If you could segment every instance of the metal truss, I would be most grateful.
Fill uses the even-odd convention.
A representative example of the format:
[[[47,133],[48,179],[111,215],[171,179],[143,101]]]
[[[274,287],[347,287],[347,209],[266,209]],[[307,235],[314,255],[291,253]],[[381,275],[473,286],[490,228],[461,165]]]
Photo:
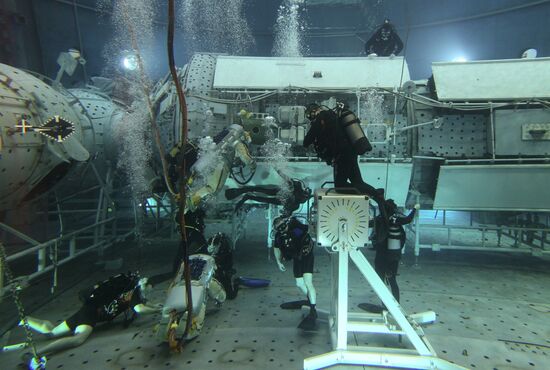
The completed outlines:
[[[15,277],[20,285],[25,286],[34,279],[48,273],[53,274],[51,290],[52,294],[57,286],[59,267],[76,259],[83,255],[93,251],[97,252],[98,256],[102,257],[105,250],[116,243],[124,240],[135,233],[135,226],[127,230],[120,230],[117,225],[118,220],[114,201],[111,196],[113,189],[113,182],[112,173],[109,168],[103,178],[91,161],[85,171],[91,170],[96,183],[83,189],[77,190],[62,199],[58,191],[52,191],[45,195],[50,203],[54,208],[44,212],[47,217],[57,216],[57,221],[48,221],[48,229],[57,228],[56,235],[43,242],[39,241],[28,235],[5,223],[0,223],[0,229],[2,233],[2,239],[10,238],[24,243],[20,251],[7,256],[6,262],[10,263],[23,259],[30,259],[33,255],[36,265],[33,273]],[[0,298],[11,288],[0,284]],[[0,266],[0,275],[3,274],[3,266]]]

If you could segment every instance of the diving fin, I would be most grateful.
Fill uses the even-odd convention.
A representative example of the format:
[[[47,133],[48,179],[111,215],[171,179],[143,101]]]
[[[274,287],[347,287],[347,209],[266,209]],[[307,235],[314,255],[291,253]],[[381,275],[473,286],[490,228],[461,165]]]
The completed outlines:
[[[229,188],[231,189],[226,189],[225,194],[226,199],[231,200],[236,198],[242,194],[244,194],[245,191],[242,190],[242,188]]]
[[[385,310],[385,308],[379,305],[368,303],[362,303],[358,304],[358,307],[368,312],[375,313],[383,313],[381,312]]]
[[[302,306],[309,306],[309,304],[308,300],[296,300],[298,301],[293,301],[282,303],[280,306],[281,309],[301,309]]]
[[[313,310],[302,320],[298,326],[298,328],[303,330],[306,331],[315,331],[318,329],[317,320],[317,315],[316,311]]]

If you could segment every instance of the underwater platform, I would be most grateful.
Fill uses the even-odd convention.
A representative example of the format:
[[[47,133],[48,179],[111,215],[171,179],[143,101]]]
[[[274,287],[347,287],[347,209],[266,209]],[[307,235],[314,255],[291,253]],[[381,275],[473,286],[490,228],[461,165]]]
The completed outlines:
[[[401,261],[398,280],[401,291],[401,304],[407,313],[434,310],[437,314],[437,322],[424,327],[426,335],[440,357],[470,369],[550,369],[550,277],[547,259],[521,255],[458,251],[424,252],[417,259],[408,252]],[[271,280],[271,285],[264,288],[241,288],[235,300],[225,302],[221,308],[209,307],[201,336],[189,342],[180,354],[170,353],[166,344],[159,343],[154,331],[159,319],[158,315],[138,317],[128,328],[124,328],[121,319],[96,328],[91,336],[82,346],[50,356],[46,369],[108,369],[127,370],[150,369],[303,369],[303,359],[330,351],[331,347],[327,323],[320,322],[317,332],[305,332],[297,328],[302,316],[301,310],[283,310],[278,306],[285,301],[301,299],[290,268],[280,273],[273,258],[269,259],[265,241],[250,238],[238,242],[235,252],[237,275]],[[144,277],[169,271],[177,247],[175,243],[149,240],[140,251],[130,244],[122,251],[125,262],[122,271],[138,269]],[[79,307],[77,291],[113,273],[103,271],[88,275],[71,288],[58,295],[46,305],[27,314],[60,323]],[[323,249],[318,247],[315,251],[315,268],[314,281],[318,296],[317,308],[328,308],[330,287],[330,255]],[[361,311],[357,306],[361,302],[380,303],[355,267],[350,269],[350,311]],[[352,333],[348,339],[350,344],[381,347],[411,346],[405,341],[400,344],[397,337]],[[0,354],[0,369],[21,369],[20,351]],[[2,338],[2,345],[24,341],[23,329],[15,327]],[[151,302],[163,302],[168,282],[155,286],[151,296]],[[364,249],[364,253],[372,264],[375,252]],[[34,334],[35,342],[46,340],[45,336]]]

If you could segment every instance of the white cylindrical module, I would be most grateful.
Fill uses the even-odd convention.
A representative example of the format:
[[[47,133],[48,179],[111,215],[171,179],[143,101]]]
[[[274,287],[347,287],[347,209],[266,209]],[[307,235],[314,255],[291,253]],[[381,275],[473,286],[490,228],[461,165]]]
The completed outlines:
[[[69,171],[73,164],[95,158],[97,153],[103,149],[103,141],[98,139],[111,125],[114,117],[120,112],[109,98],[97,93],[84,94],[81,90],[57,90],[45,83],[40,79],[28,73],[8,65],[0,64],[0,210],[12,209],[22,201],[33,197],[49,188]],[[92,111],[99,105],[104,106],[100,113]]]

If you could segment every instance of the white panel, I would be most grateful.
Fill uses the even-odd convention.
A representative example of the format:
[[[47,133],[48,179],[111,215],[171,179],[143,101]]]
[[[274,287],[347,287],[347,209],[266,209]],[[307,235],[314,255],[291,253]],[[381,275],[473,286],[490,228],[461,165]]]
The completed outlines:
[[[400,86],[400,82],[405,82],[410,80],[408,66],[402,57],[389,58],[385,57],[369,58],[365,57],[343,58],[283,58],[220,56],[217,59],[214,83],[214,88],[280,89],[291,86],[311,88],[333,88],[338,89],[364,87],[377,87],[392,88]],[[322,78],[313,78],[314,72],[321,72]],[[401,78],[402,67],[404,76]]]
[[[502,210],[519,211],[523,210],[538,211],[550,211],[550,165],[467,165],[465,166],[441,166],[433,209],[464,210]]]
[[[535,59],[520,59],[462,62],[444,62],[432,63],[432,69],[439,100],[450,101],[500,100],[543,98],[550,97],[550,58],[539,58]]]
[[[544,109],[504,109],[494,111],[494,125],[496,144],[495,148],[497,156],[546,156],[550,155],[550,110]],[[542,135],[536,135],[537,131]]]
[[[341,241],[344,235],[340,235],[339,222],[341,219],[345,219],[347,224],[347,232],[348,242],[355,247],[363,247],[368,243],[369,219],[369,201],[367,196],[338,194],[327,190],[318,190],[314,193],[317,204],[317,221],[316,225],[317,237],[316,239],[317,245],[325,247],[333,246],[336,242]]]
[[[404,206],[407,197],[412,171],[412,163],[395,163],[388,166],[384,163],[360,163],[363,180],[376,188],[384,188],[386,185],[386,170],[388,174],[388,189],[386,189],[386,198],[394,199],[398,206]],[[323,162],[289,162],[286,168],[282,171],[291,177],[303,180],[307,186],[314,190],[320,188],[323,183],[327,181],[333,181],[333,168]],[[280,176],[270,167],[263,163],[259,163],[256,174],[252,180],[248,185],[259,185],[280,184],[282,180]],[[232,179],[228,179],[226,184],[229,188],[238,186]],[[326,187],[332,187],[331,183]]]

